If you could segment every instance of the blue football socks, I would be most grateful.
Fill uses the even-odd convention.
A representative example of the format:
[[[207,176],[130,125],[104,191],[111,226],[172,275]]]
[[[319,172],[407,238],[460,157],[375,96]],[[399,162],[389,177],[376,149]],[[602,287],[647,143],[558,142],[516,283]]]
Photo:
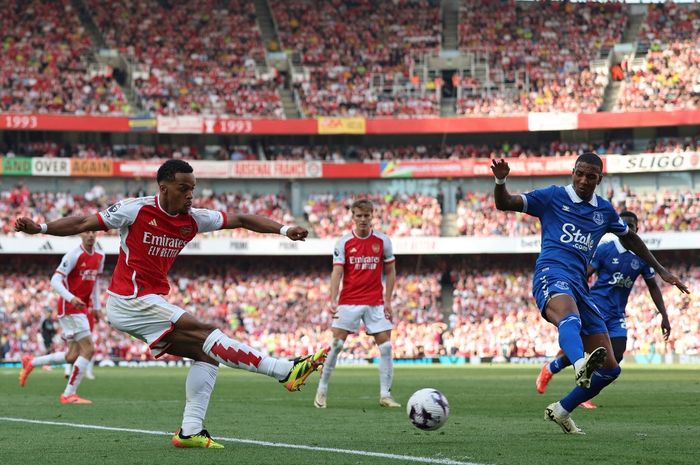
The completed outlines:
[[[581,317],[573,312],[560,320],[558,324],[559,332],[558,342],[561,348],[569,360],[573,363],[584,357],[584,348],[580,333],[581,329]]]
[[[600,393],[602,389],[612,383],[621,373],[621,369],[619,366],[615,368],[599,368],[592,374],[590,388],[585,388],[577,386],[564,398],[560,402],[563,408],[571,413],[580,403],[591,399]]]

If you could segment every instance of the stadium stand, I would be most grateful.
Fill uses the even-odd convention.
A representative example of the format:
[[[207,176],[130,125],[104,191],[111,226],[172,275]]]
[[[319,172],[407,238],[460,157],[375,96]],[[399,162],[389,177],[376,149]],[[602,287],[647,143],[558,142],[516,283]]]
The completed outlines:
[[[303,114],[308,117],[328,115],[413,117],[438,114],[437,94],[418,81],[412,73],[415,57],[439,49],[441,29],[438,2],[431,0],[403,0],[392,2],[376,2],[365,0],[350,2],[331,2],[316,0],[270,0],[283,48],[287,49],[301,69],[294,75],[294,84]]]
[[[471,266],[461,264],[449,274],[454,293],[451,311],[443,312],[441,299],[442,281],[440,272],[399,272],[394,305],[396,313],[395,356],[400,358],[447,355],[490,357],[498,359],[514,356],[541,356],[555,354],[558,348],[555,329],[541,320],[530,296],[530,267],[504,268],[473,266],[478,260],[470,260]],[[271,353],[288,356],[326,342],[332,338],[328,329],[331,316],[327,309],[330,260],[325,271],[313,271],[296,266],[293,270],[268,266],[245,270],[231,262],[213,265],[202,262],[181,266],[172,274],[170,300],[255,346]],[[56,298],[49,285],[49,276],[54,268],[47,262],[26,266],[26,262],[19,268],[16,263],[0,272],[0,317],[7,360],[18,360],[23,352],[39,351],[43,347],[38,327],[46,307],[54,305]],[[660,353],[697,354],[700,349],[700,300],[694,295],[687,299],[668,285],[662,288],[673,330],[669,343],[663,343],[653,304],[644,285],[634,287],[627,311],[631,335],[628,349],[637,354]],[[147,346],[111,329],[101,320],[95,333],[98,359],[151,359]],[[368,336],[363,335],[348,342],[352,347],[343,356],[359,358],[376,356],[376,347]],[[693,289],[700,285],[700,267],[686,265],[675,269]]]
[[[280,77],[277,73],[265,69],[261,73],[256,63],[264,63],[264,49],[252,2],[240,0],[189,2],[161,2],[154,0],[106,1],[86,0],[89,9],[108,46],[115,49],[133,63],[136,88],[144,102],[145,109],[153,114],[172,115],[203,114],[255,117],[262,116],[284,118],[277,89]]]
[[[627,7],[621,3],[578,3],[463,0],[460,7],[459,42],[461,51],[477,53],[487,62],[489,71],[486,76],[470,76],[461,80],[462,96],[457,102],[458,114],[479,115],[498,115],[531,112],[596,112],[600,107],[608,80],[607,68],[600,71],[591,67],[592,61],[599,58],[602,51],[610,49],[620,38],[627,20]],[[560,34],[565,31],[568,40],[560,40]]]
[[[83,27],[70,1],[64,0],[49,3],[37,0],[9,0],[4,2],[0,16],[0,27],[3,31],[3,48],[0,63],[0,110],[4,112],[29,113],[116,114],[129,113],[130,109],[122,90],[113,78],[111,68],[97,65],[92,56],[92,40]]]

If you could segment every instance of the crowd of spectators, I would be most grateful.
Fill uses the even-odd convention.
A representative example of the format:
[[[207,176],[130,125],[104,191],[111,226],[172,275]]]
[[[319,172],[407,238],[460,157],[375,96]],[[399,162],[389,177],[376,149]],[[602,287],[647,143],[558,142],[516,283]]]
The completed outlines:
[[[407,272],[400,268],[393,302],[395,327],[394,336],[394,357],[433,357],[444,355],[491,357],[496,361],[513,356],[553,356],[558,349],[556,328],[541,319],[531,296],[531,268],[520,265],[505,270],[495,266],[476,267],[465,265],[453,270],[449,276],[454,287],[452,308],[443,308],[441,272]],[[290,268],[267,266],[246,270],[224,262],[217,264],[179,265],[172,274],[169,300],[205,321],[210,322],[231,336],[269,353],[289,357],[315,349],[330,342],[332,316],[328,305],[330,265],[323,271],[300,271],[299,265]],[[6,360],[19,360],[23,353],[43,353],[43,343],[39,330],[40,321],[55,308],[56,296],[48,282],[55,265],[45,259],[43,263],[23,263],[15,268],[9,266],[0,273],[0,346]],[[665,353],[698,354],[700,350],[700,300],[696,291],[687,297],[671,286],[661,285],[673,331],[669,342],[663,343],[659,320],[645,286],[639,283],[634,289],[627,309],[630,332],[628,348],[636,354]],[[110,328],[103,318],[97,323],[95,333],[97,360],[121,359],[132,360],[152,359],[146,345]],[[344,357],[357,358],[377,357],[378,352],[371,338],[363,333],[349,339]],[[700,268],[692,266],[673,269],[695,291],[700,284]],[[54,339],[56,349],[62,345],[59,333]]]
[[[351,203],[358,198],[369,198],[375,205],[373,228],[394,237],[441,236],[443,215],[439,197],[417,193],[379,193],[358,195],[325,193],[309,195],[303,206],[304,218],[310,224],[312,236],[323,238],[337,238],[350,231],[352,224]],[[84,193],[62,192],[33,192],[21,183],[0,192],[0,235],[13,235],[14,218],[26,216],[45,223],[68,215],[88,215],[102,210],[124,198],[149,195],[143,188],[120,195],[109,194],[99,183]],[[610,200],[618,211],[629,210],[635,212],[640,220],[640,230],[648,232],[700,231],[700,193],[691,191],[679,192],[664,191],[632,192],[626,185],[617,190],[610,188],[602,195]],[[540,225],[536,218],[520,213],[511,214],[495,210],[492,193],[473,191],[463,192],[460,187],[458,194],[455,225],[457,234],[471,236],[507,236],[540,234]],[[296,223],[289,200],[284,192],[274,194],[231,192],[217,192],[207,187],[197,193],[194,203],[196,207],[267,216],[283,224]],[[211,237],[271,237],[240,229],[210,232]],[[117,235],[116,229],[104,234]]]
[[[622,63],[625,74],[624,83],[614,111],[639,111],[644,110],[667,111],[700,108],[700,53],[698,49],[700,38],[700,6],[694,4],[682,5],[669,2],[649,4],[645,22],[641,26],[638,37],[640,46],[649,49],[642,67],[633,68],[627,60]]]
[[[390,2],[377,2],[369,0],[346,1],[302,0],[271,0],[270,4],[283,49],[302,67],[294,75],[294,85],[303,115],[307,117],[330,115],[337,116],[387,116],[408,117],[438,114],[437,92],[420,82],[419,77],[412,74],[414,59],[428,52],[439,50],[441,38],[441,23],[439,2],[432,0],[398,0]]]
[[[3,2],[0,23],[2,31],[2,58],[0,62],[0,111],[18,113],[120,114],[124,114],[130,111],[122,90],[113,78],[111,68],[98,66],[92,61],[92,39],[83,27],[70,0],[59,0],[52,2],[36,0],[8,0]]]
[[[277,88],[281,83],[281,76],[274,70],[260,72],[255,64],[265,62],[263,43],[256,21],[254,3],[244,0],[204,0],[196,2],[164,2],[156,0],[137,0],[119,1],[85,0],[91,15],[109,47],[117,50],[134,65],[135,85],[147,111],[154,114],[169,115],[209,114],[245,117],[284,117]]]
[[[555,327],[544,322],[541,318],[531,295],[532,273],[528,270],[498,269],[487,270],[471,268],[456,272],[453,311],[449,319],[451,330],[442,335],[446,348],[457,354],[472,356],[493,356],[497,357],[554,355],[559,349]],[[685,296],[675,288],[664,284],[660,285],[673,330],[668,342],[664,343],[660,328],[660,320],[646,287],[639,279],[633,289],[627,309],[627,324],[629,331],[628,350],[637,354],[664,353],[697,354],[700,349],[700,300],[696,295]],[[693,266],[675,270],[693,290],[700,284],[700,268]]]
[[[470,115],[497,115],[533,112],[596,112],[602,103],[605,89],[608,82],[608,70],[598,71],[591,66],[593,60],[599,58],[602,50],[611,48],[619,41],[627,20],[627,8],[623,3],[613,2],[524,2],[493,0],[461,0],[458,32],[460,49],[485,58],[489,71],[486,83],[476,75],[461,80],[462,94],[457,103],[458,113]]]
[[[381,193],[358,195],[338,194],[316,194],[309,197],[304,207],[305,216],[317,236],[323,238],[339,237],[349,232],[352,227],[352,213],[350,209],[351,203],[359,198],[366,198],[374,202],[375,210],[372,226],[374,229],[395,237],[408,236],[439,236],[442,219],[442,214],[439,203],[435,197],[419,194]]]
[[[657,191],[642,193],[634,193],[626,185],[620,190],[609,189],[602,195],[612,202],[618,212],[626,210],[632,211],[638,216],[640,232],[677,232],[700,231],[700,193],[691,191],[681,192]],[[499,211],[493,208],[494,202],[492,193],[470,191],[465,193],[463,198],[458,201],[456,225],[459,234],[470,236],[510,236],[539,235],[541,230],[539,219],[522,213],[508,213]]]
[[[26,216],[40,222],[46,222],[72,215],[90,215],[102,210],[124,198],[151,195],[153,194],[142,189],[129,192],[126,196],[109,194],[101,185],[96,185],[86,193],[58,192],[31,192],[24,184],[17,184],[12,189],[0,191],[0,235],[15,235],[14,222],[17,217]],[[236,212],[242,214],[260,214],[271,218],[283,224],[294,223],[289,204],[284,194],[255,194],[236,192],[226,192],[214,193],[210,188],[204,188],[196,197],[194,203],[195,207]],[[241,229],[208,232],[207,237],[260,237],[264,235]],[[118,235],[118,229],[99,234]]]
[[[480,158],[509,158],[577,156],[585,152],[592,151],[600,155],[625,155],[639,153],[673,153],[698,151],[698,137],[681,137],[644,140],[613,140],[590,142],[571,142],[559,141],[527,142],[507,141],[492,143],[383,145],[364,146],[360,145],[261,145],[260,150],[252,145],[213,145],[201,146],[197,144],[108,144],[60,142],[48,140],[33,142],[20,142],[0,141],[0,157],[60,157],[84,159],[105,158],[123,160],[142,160],[174,158],[192,160],[244,161],[269,160],[287,161],[292,160],[306,161],[349,162],[374,162],[390,160],[450,160]]]

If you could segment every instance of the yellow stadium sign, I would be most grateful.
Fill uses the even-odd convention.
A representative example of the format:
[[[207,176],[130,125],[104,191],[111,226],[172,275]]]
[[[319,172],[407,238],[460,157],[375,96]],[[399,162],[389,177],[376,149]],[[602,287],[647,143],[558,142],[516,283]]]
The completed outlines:
[[[318,127],[318,134],[324,135],[339,134],[366,134],[366,119],[361,117],[343,118],[320,117],[317,119]]]

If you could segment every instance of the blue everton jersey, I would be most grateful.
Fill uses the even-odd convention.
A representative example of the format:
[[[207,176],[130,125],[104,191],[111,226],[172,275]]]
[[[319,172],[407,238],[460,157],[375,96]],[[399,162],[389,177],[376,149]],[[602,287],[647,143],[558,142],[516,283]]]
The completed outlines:
[[[536,264],[536,271],[547,267],[565,272],[572,279],[577,280],[587,288],[586,273],[587,267],[602,236],[609,232],[619,235],[627,234],[628,228],[608,201],[594,194],[589,201],[582,200],[576,193],[571,184],[567,186],[552,186],[527,193],[521,194],[524,204],[524,212],[540,219],[542,229],[541,242],[541,251]]]
[[[646,279],[652,279],[655,275],[655,271],[644,261],[631,251],[626,250],[618,240],[614,240],[598,247],[590,265],[596,270],[598,277],[591,290],[591,296],[605,318],[622,318],[625,314],[625,309],[630,293],[635,281],[640,274]]]

